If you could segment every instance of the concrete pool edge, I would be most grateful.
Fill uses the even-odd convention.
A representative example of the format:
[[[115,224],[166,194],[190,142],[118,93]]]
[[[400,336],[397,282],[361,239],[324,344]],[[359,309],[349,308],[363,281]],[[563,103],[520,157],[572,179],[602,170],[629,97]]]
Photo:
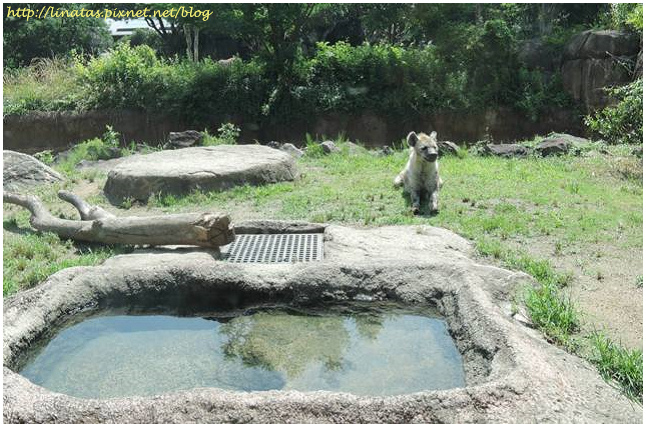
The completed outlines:
[[[450,232],[430,227],[385,227],[378,229],[359,229],[331,226],[326,229],[326,261],[314,263],[287,265],[228,265],[205,251],[175,253],[168,251],[118,256],[98,267],[71,268],[55,275],[42,285],[9,298],[4,306],[4,418],[6,422],[251,422],[255,423],[328,422],[338,423],[391,422],[641,422],[641,412],[602,379],[587,363],[546,343],[540,335],[511,318],[508,300],[518,285],[530,281],[528,276],[473,262],[468,243]],[[181,291],[179,281],[204,292],[238,289],[250,295],[303,304],[319,300],[342,301],[365,295],[411,303],[435,303],[443,312],[465,360],[467,388],[385,397],[362,397],[332,392],[230,392],[214,389],[201,389],[153,397],[100,400],[77,399],[35,386],[9,368],[17,355],[56,320],[108,301],[123,303],[145,297]]]

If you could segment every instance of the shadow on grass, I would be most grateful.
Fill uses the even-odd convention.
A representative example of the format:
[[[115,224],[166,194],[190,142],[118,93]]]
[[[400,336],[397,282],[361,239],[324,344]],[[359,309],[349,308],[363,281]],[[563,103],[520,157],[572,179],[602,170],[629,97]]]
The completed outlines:
[[[413,216],[424,218],[431,218],[437,216],[439,212],[431,212],[429,204],[430,202],[429,195],[424,192],[420,201],[420,209],[419,213]],[[401,195],[408,210],[412,215],[412,203],[410,194],[403,189],[402,188]]]

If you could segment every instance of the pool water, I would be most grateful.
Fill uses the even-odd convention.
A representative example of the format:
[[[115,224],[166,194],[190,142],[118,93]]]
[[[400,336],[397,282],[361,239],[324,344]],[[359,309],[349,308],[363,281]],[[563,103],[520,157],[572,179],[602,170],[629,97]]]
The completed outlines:
[[[179,317],[163,315],[112,315],[104,313],[64,328],[26,362],[20,373],[34,383],[53,391],[84,398],[103,398],[152,395],[201,387],[213,387],[234,391],[290,390],[308,391],[323,390],[353,393],[359,395],[391,395],[465,386],[461,356],[447,330],[446,322],[434,313],[386,307],[353,309],[340,308],[323,311],[310,311],[274,307],[247,310],[243,313],[210,317]]]

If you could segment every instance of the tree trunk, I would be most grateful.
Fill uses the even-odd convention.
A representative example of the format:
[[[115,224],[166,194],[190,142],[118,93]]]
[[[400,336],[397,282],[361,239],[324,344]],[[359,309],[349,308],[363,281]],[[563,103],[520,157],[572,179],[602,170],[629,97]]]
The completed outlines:
[[[29,195],[27,196],[4,192],[2,201],[24,207],[31,212],[30,224],[37,230],[45,232],[52,232],[65,239],[112,244],[149,245],[192,245],[206,247],[219,247],[234,241],[234,234],[228,215],[219,213],[194,213],[140,217],[117,217],[98,207],[91,206],[74,194],[61,191],[58,197],[75,205],[83,220],[60,219],[50,214],[37,197]]]
[[[194,28],[193,47],[193,60],[194,62],[198,62],[199,58],[199,35],[200,29],[196,27]]]
[[[192,46],[191,35],[191,30],[190,26],[186,24],[186,25],[183,26],[186,43],[186,50],[187,58],[191,61],[193,61]]]

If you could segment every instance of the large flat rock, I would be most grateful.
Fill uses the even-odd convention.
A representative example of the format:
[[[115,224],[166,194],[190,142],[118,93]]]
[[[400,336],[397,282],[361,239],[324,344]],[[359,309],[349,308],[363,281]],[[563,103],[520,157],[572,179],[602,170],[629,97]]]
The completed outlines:
[[[292,157],[285,152],[260,145],[223,145],[210,147],[198,147],[159,152],[143,155],[134,155],[124,159],[109,172],[104,191],[111,203],[119,204],[128,199],[145,202],[153,194],[162,194],[185,195],[195,190],[208,191],[219,191],[246,184],[256,185],[294,180],[297,176],[296,166]]]

